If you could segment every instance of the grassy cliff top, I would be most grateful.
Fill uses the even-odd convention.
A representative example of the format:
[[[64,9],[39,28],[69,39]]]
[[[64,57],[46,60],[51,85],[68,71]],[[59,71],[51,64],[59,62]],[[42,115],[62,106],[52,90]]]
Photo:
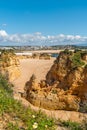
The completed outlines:
[[[68,55],[68,56],[72,63],[72,67],[85,67],[83,66],[87,65],[87,51],[78,50],[74,50],[74,52],[70,51],[67,49],[65,49],[62,53],[66,55]]]

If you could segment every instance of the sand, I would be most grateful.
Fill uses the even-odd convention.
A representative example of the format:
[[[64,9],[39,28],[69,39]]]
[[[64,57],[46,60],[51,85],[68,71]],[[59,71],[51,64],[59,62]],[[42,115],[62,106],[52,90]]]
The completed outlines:
[[[53,63],[53,61],[56,59],[47,60],[31,59],[22,59],[21,61],[20,59],[20,64],[19,68],[21,72],[21,76],[17,79],[14,82],[13,80],[14,88],[14,93],[15,91],[14,97],[15,99],[20,101],[25,107],[32,107],[30,108],[36,111],[40,111],[39,110],[43,112],[44,114],[48,114],[46,115],[55,119],[59,119],[67,121],[68,120],[79,122],[82,120],[87,118],[87,114],[84,115],[83,113],[75,112],[71,111],[57,110],[56,111],[52,110],[48,110],[34,106],[31,104],[25,99],[21,97],[19,92],[23,92],[24,86],[26,82],[26,80],[27,82],[33,73],[34,73],[38,79],[38,80],[43,79],[45,79],[45,76],[46,74],[49,70]],[[58,128],[55,130],[59,130],[59,126]]]
[[[44,60],[40,59],[42,60],[38,59],[24,59],[20,60],[20,64],[19,68],[21,72],[21,76],[17,79],[12,82],[14,85],[14,92],[23,92],[24,90],[25,83],[29,80],[33,73],[34,74],[35,74],[38,80],[39,81],[43,79],[45,79],[45,77],[47,73],[52,65],[55,59],[56,58],[53,58],[49,60]]]

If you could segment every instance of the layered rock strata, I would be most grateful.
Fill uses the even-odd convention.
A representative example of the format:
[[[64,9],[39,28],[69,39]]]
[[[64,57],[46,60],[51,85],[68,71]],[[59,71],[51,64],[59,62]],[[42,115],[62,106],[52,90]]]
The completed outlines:
[[[19,62],[18,58],[16,56],[13,52],[14,51],[8,50],[9,51],[4,50],[4,52],[3,50],[0,56],[0,73],[6,77],[6,79],[7,79],[11,82],[20,76],[20,71],[18,67],[20,63]]]
[[[26,83],[25,88],[25,98],[34,105],[40,107],[51,110],[68,110],[73,111],[71,110],[77,111],[81,111],[86,112],[87,110],[87,67],[86,63],[87,63],[82,57],[84,52],[80,51],[75,52],[63,51],[65,52],[61,52],[55,61],[53,65],[49,71],[46,76],[46,80],[43,81],[43,80],[38,83],[36,77],[33,75],[30,80]]]

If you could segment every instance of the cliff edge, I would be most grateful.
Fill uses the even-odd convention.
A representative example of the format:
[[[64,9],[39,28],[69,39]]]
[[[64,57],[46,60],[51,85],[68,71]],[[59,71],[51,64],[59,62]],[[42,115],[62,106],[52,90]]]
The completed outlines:
[[[49,71],[46,76],[46,80],[42,80],[38,83],[36,78],[34,74],[29,81],[26,84],[24,89],[25,91],[24,95],[27,100],[34,105],[40,107],[51,110],[65,110],[87,112],[87,58],[87,52],[84,52],[79,50],[72,52],[71,52],[67,50],[61,52],[60,53],[56,60],[55,59],[54,63]]]
[[[14,53],[13,50],[2,50],[1,54],[0,55],[0,73],[6,77],[6,79],[7,79],[11,82],[20,76],[20,70],[18,68],[19,64],[20,64],[18,59]]]

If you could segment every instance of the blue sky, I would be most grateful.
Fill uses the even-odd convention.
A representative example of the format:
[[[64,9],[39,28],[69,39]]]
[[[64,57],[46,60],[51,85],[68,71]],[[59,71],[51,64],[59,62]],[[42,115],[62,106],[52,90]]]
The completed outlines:
[[[86,43],[87,39],[87,0],[0,0],[0,45],[12,44],[12,45],[16,44],[17,45],[30,45],[28,44],[35,45],[33,44],[38,45],[37,44],[41,45],[59,44],[71,44]]]

